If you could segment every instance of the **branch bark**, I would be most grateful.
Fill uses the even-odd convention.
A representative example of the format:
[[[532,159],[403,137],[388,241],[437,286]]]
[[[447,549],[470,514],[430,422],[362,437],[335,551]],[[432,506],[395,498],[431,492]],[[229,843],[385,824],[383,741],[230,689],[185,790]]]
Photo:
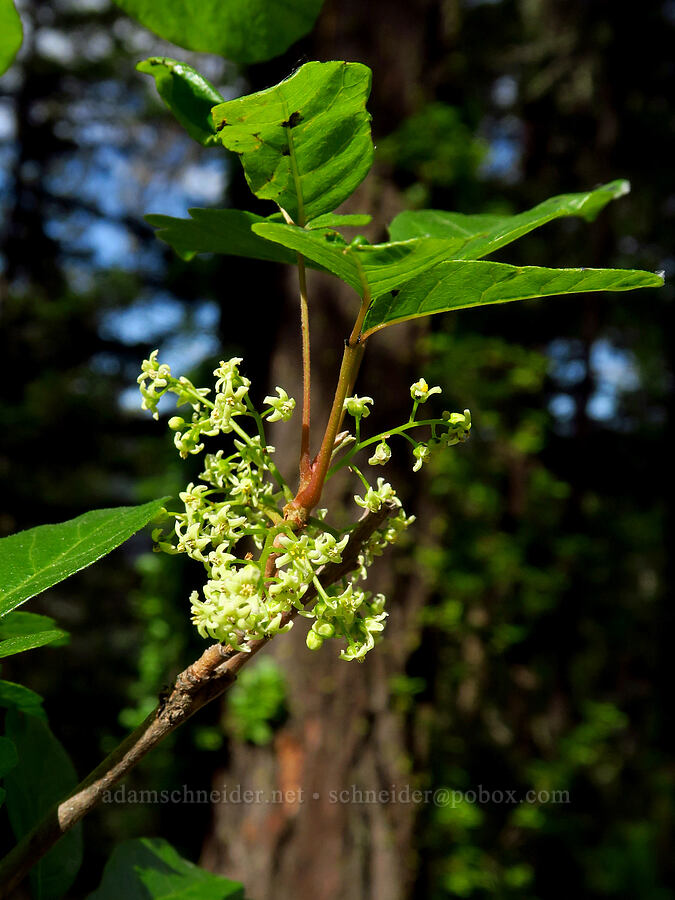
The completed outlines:
[[[205,705],[225,693],[234,682],[239,671],[270,639],[265,638],[249,642],[248,651],[238,651],[221,644],[213,644],[194,662],[178,675],[169,696],[159,701],[155,710],[62,801],[51,808],[0,863],[0,900],[9,897],[35,863],[70,829],[100,802],[104,793],[123,778],[152,749]],[[384,504],[378,512],[367,512],[359,521],[351,535],[343,553],[342,562],[326,565],[319,571],[319,579],[325,589],[356,569],[359,552],[373,534],[397,508],[394,504]],[[305,596],[305,607],[316,599],[317,589],[311,585]],[[284,616],[284,625],[298,614],[294,609]]]

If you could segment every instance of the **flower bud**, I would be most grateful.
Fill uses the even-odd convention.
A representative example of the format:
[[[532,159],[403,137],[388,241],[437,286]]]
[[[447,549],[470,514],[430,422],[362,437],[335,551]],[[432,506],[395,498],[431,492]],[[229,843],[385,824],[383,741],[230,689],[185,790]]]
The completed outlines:
[[[311,650],[318,650],[322,646],[324,639],[318,634],[315,631],[311,630],[307,633],[306,642],[307,647]]]
[[[353,395],[355,396],[346,398],[344,402],[344,407],[348,413],[356,419],[365,418],[370,414],[370,410],[367,405],[375,403],[372,397],[358,397],[358,395]]]

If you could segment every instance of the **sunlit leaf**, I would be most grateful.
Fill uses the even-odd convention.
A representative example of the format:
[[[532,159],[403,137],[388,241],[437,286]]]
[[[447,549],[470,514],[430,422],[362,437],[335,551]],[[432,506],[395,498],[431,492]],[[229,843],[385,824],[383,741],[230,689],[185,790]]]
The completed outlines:
[[[360,227],[368,225],[372,220],[372,216],[365,214],[345,214],[327,213],[313,219],[305,225],[307,229],[331,229],[345,227]]]
[[[557,218],[568,216],[579,216],[591,221],[610,201],[628,193],[631,187],[626,180],[617,180],[591,191],[560,195],[549,199],[527,211],[513,216],[472,215],[434,210],[406,211],[395,217],[389,228],[391,239],[398,241],[417,237],[454,238],[460,242],[452,257],[456,259],[479,259],[514,241],[533,230]]]
[[[190,259],[197,253],[210,252],[293,264],[296,260],[296,254],[257,236],[251,230],[252,224],[268,222],[265,218],[249,212],[231,209],[211,209],[193,208],[188,210],[191,218],[185,219],[156,214],[146,215],[145,219],[152,226],[158,229],[157,237],[171,245],[181,258]]]
[[[243,63],[261,62],[281,54],[300,38],[311,30],[324,0],[285,0],[281,3],[264,0],[201,0],[189,3],[184,0],[114,0],[124,11],[159,36],[181,47],[221,55],[233,61]]]
[[[355,190],[370,169],[373,152],[366,102],[370,91],[371,73],[366,66],[356,63],[334,62],[309,62],[280,84],[260,92],[220,104],[212,110],[217,134],[224,146],[240,156],[249,186],[256,196],[276,202],[300,225],[322,214],[332,211]]]
[[[116,847],[106,864],[100,886],[86,900],[189,900],[244,900],[244,893],[242,885],[205,871],[181,857],[169,843],[159,838],[143,838],[127,841]]]
[[[168,498],[162,498],[140,506],[95,510],[60,524],[39,526],[0,539],[0,615],[5,615],[22,603],[94,562],[120,545],[155,517]]]
[[[138,63],[136,67],[139,71],[153,76],[159,95],[180,123],[193,138],[203,145],[215,144],[216,140],[211,108],[224,100],[222,96],[202,75],[189,65],[166,57],[153,57]]]
[[[6,734],[17,747],[19,762],[5,777],[6,803],[11,826],[17,840],[21,839],[51,807],[76,786],[77,779],[74,767],[64,748],[42,719],[10,709],[6,718]],[[65,895],[75,878],[82,860],[82,841],[81,826],[77,825],[63,836],[59,841],[30,871],[30,878],[33,900],[57,900]]]
[[[366,291],[374,298],[393,290],[453,253],[457,241],[422,238],[398,243],[370,244],[347,244],[333,233],[318,232],[280,223],[266,223],[253,225],[253,231],[271,241],[278,242],[301,253],[304,257],[332,272],[352,287],[363,297]]]
[[[390,294],[373,302],[366,316],[363,330],[365,336],[386,326],[423,316],[453,310],[525,299],[595,291],[623,291],[645,287],[660,287],[664,279],[659,275],[644,271],[613,269],[557,269],[534,267],[521,267],[485,261],[460,261],[452,260],[439,264],[407,284],[394,297]]]
[[[14,4],[13,0],[0,0],[0,76],[4,73],[11,64],[22,43],[23,33],[21,21]]]

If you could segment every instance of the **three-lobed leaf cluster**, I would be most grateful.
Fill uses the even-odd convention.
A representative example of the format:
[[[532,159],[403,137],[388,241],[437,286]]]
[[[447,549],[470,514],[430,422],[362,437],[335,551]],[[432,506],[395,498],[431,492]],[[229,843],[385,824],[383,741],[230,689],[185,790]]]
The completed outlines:
[[[280,210],[266,217],[239,210],[191,209],[189,220],[150,214],[146,220],[158,229],[158,235],[187,260],[198,253],[212,252],[294,264],[299,253],[310,267],[332,273],[352,287],[368,306],[362,329],[363,338],[394,323],[450,310],[524,299],[604,290],[619,291],[663,285],[661,275],[639,270],[523,267],[488,261],[484,258],[536,228],[563,216],[579,216],[591,221],[609,201],[628,193],[629,183],[620,179],[591,191],[554,197],[527,211],[513,216],[474,215],[432,210],[399,213],[389,226],[390,241],[372,245],[360,238],[348,243],[337,228],[367,224],[369,216],[340,216],[333,212],[361,183],[372,165],[373,151],[367,105],[372,72],[364,65],[345,62],[307,63],[280,84],[252,95],[225,102],[204,78],[173,60],[155,57],[138,65],[140,70],[154,75],[161,97],[194,138],[206,145],[218,143],[239,156],[249,186],[257,198],[274,201]]]

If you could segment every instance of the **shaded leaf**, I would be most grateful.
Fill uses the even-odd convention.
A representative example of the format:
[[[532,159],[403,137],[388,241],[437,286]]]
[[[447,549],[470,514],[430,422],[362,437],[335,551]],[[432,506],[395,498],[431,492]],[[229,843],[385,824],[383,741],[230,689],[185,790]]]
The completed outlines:
[[[370,131],[370,118],[365,105],[370,91],[371,73],[366,66],[356,63],[334,62],[309,62],[280,84],[260,92],[220,104],[212,112],[219,139],[227,149],[239,154],[249,186],[256,196],[276,202],[299,224],[333,210],[349,196],[365,177],[372,163],[373,149]]]
[[[13,707],[25,713],[45,719],[46,715],[42,707],[43,699],[40,695],[25,686],[4,680],[0,680],[0,707]]]
[[[49,631],[57,629],[58,627],[54,619],[49,616],[23,611],[13,611],[0,618],[0,640],[12,637],[35,634],[39,632]]]
[[[182,62],[165,57],[152,57],[137,64],[136,69],[153,77],[159,94],[161,98],[190,136],[203,145],[211,145],[216,143],[214,126],[211,110],[214,105],[223,102],[223,97],[203,76],[192,67]]]
[[[203,870],[181,857],[168,842],[157,838],[143,838],[127,841],[116,847],[106,865],[99,888],[88,896],[87,900],[186,900],[243,900],[244,894],[242,885]]]
[[[391,291],[452,254],[457,241],[422,238],[396,243],[347,245],[337,234],[311,231],[287,224],[266,223],[253,225],[253,231],[271,241],[278,242],[301,253],[306,258],[332,272],[352,287],[363,297],[366,290],[374,298]]]
[[[13,768],[18,764],[18,756],[16,747],[12,741],[6,737],[0,736],[0,778],[2,778]]]
[[[8,69],[22,44],[23,34],[21,21],[14,4],[13,0],[0,0],[0,76]]]
[[[22,838],[53,805],[64,798],[77,784],[76,773],[68,754],[45,722],[39,718],[10,709],[6,718],[6,733],[16,746],[20,762],[5,777],[6,803],[11,826],[18,841]],[[74,880],[82,860],[82,841],[81,826],[77,825],[62,837],[59,842],[29,871],[33,900],[57,900],[67,892]]]
[[[94,562],[117,547],[154,518],[169,498],[163,498],[138,506],[95,510],[63,523],[52,525],[43,525],[0,539],[0,617],[4,615],[25,601]]]
[[[256,236],[251,230],[252,224],[268,222],[265,218],[250,212],[231,209],[211,209],[194,208],[187,210],[192,218],[184,219],[156,214],[146,215],[144,220],[157,229],[157,237],[171,245],[181,258],[189,260],[198,253],[210,252],[292,264],[296,262],[296,254]]]
[[[617,180],[591,191],[560,195],[549,199],[527,211],[513,216],[472,215],[434,210],[406,211],[395,217],[389,228],[391,238],[398,241],[423,236],[457,239],[460,243],[452,256],[456,259],[479,259],[514,241],[533,230],[557,218],[568,216],[579,216],[591,221],[610,201],[628,193],[631,187],[626,180]]]
[[[7,738],[0,736],[0,780],[18,764],[18,755],[14,743]],[[0,787],[0,806],[3,805],[6,794],[5,788]]]
[[[46,645],[63,638],[67,637],[67,633],[60,630],[55,630],[51,631],[43,631],[35,634],[18,637],[14,637],[0,641],[0,658],[7,657],[28,650]]]
[[[534,267],[521,267],[485,261],[461,261],[451,260],[439,264],[407,284],[396,296],[384,296],[373,302],[365,318],[363,331],[365,336],[386,326],[418,317],[452,310],[532,298],[603,290],[622,291],[645,287],[660,287],[664,279],[659,275],[644,271],[613,269],[557,269]]]
[[[264,61],[282,53],[301,37],[310,31],[321,8],[323,0],[284,0],[283,4],[264,0],[202,0],[190,3],[178,0],[114,0],[124,11],[159,36],[186,49],[207,52],[223,56],[235,62],[248,63]]]

